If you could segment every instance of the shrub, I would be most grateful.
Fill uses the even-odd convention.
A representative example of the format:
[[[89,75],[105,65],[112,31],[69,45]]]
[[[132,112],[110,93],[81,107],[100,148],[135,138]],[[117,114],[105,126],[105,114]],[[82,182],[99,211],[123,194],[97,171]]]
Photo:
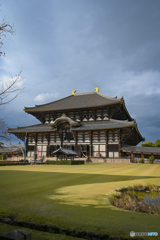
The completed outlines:
[[[75,161],[71,160],[67,160],[55,161],[47,160],[46,162],[47,164],[58,165],[73,165],[84,164],[84,161],[82,160],[77,160]]]
[[[2,153],[0,157],[0,160],[5,160],[6,158],[6,154],[4,153]]]
[[[150,156],[149,159],[149,163],[152,164],[153,164],[154,160],[155,160],[154,156]]]
[[[115,207],[121,208],[127,210],[136,211],[146,213],[154,214],[159,215],[160,209],[160,207],[156,206],[153,204],[151,204],[147,203],[138,196],[137,195],[133,190],[138,191],[149,191],[158,192],[159,190],[159,186],[155,184],[149,184],[146,186],[141,185],[143,184],[137,184],[132,187],[124,188],[115,191],[122,192],[119,194],[115,193],[110,196],[109,199],[112,205],[117,206]],[[131,188],[131,192],[130,190]]]
[[[160,191],[159,185],[157,185],[153,183],[149,183],[148,185],[147,183],[148,190],[151,192],[156,192]]]
[[[14,162],[7,162],[3,161],[5,162],[0,162],[0,166],[7,166],[20,165],[30,165],[30,163]]]
[[[37,165],[41,165],[48,164],[46,162],[36,162]]]
[[[141,158],[139,162],[140,163],[144,163],[144,158]]]

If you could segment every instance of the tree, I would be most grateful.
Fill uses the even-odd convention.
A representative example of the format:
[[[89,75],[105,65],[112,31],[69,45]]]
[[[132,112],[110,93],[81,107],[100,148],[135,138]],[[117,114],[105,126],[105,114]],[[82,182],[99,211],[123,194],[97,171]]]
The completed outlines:
[[[21,93],[23,89],[22,88],[18,88],[17,84],[21,81],[21,76],[20,78],[21,70],[20,72],[17,76],[13,77],[12,76],[8,83],[6,82],[8,81],[2,80],[1,79],[0,94],[0,106],[8,103],[12,101]]]
[[[6,159],[6,154],[4,153],[2,153],[0,157],[0,160],[2,160]]]
[[[0,139],[2,139],[9,140],[9,139],[6,133],[6,127],[7,127],[4,119],[0,119]]]
[[[155,159],[154,156],[150,156],[149,159],[149,163],[152,164],[153,164]]]
[[[2,142],[0,142],[0,148],[3,148],[4,143]]]
[[[14,33],[13,28],[10,24],[5,21],[5,19],[3,19],[1,23],[0,21],[0,47],[1,49],[3,45],[2,38],[2,37],[6,37],[6,33],[10,33],[13,34]],[[5,52],[4,51],[0,51],[0,56],[3,55],[5,55]]]
[[[146,141],[146,142],[141,144],[142,147],[154,147],[154,144],[150,141]]]
[[[23,89],[19,88],[17,85],[21,80],[20,76],[21,72],[20,70],[20,73],[14,77],[11,77],[9,81],[5,80],[6,79],[0,80],[0,106],[6,104],[7,104],[15,99],[20,94]],[[6,37],[6,33],[8,33],[13,34],[14,32],[13,27],[3,19],[0,23],[0,49],[2,48],[3,44],[2,38],[5,37]],[[0,118],[0,138],[3,138],[8,139],[5,129],[6,129],[6,123],[4,119],[5,118]],[[0,57],[3,56],[5,56],[5,53],[2,49],[0,52]]]
[[[154,142],[156,143],[152,143],[151,141],[146,141],[146,142],[141,144],[142,147],[160,147],[160,140],[158,139]]]
[[[157,139],[154,145],[156,146],[154,147],[160,147],[160,140],[158,139]]]

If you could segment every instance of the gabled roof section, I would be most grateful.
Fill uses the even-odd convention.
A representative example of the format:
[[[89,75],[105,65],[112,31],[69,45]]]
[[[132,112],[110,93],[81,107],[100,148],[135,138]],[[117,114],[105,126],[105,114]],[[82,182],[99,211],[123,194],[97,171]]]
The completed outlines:
[[[41,105],[35,105],[35,107],[26,107],[25,106],[24,111],[29,112],[34,112],[49,111],[64,110],[68,109],[85,108],[100,106],[110,105],[111,104],[115,104],[119,102],[123,102],[123,98],[111,97],[109,97],[105,95],[98,92],[88,92],[86,93],[81,93],[69,96],[53,102]]]
[[[60,147],[60,148],[54,151],[53,154],[54,155],[60,153],[62,153],[66,155],[76,155],[74,156],[78,155],[78,153],[70,149],[68,149]]]
[[[62,116],[58,118],[52,123],[50,123],[50,126],[54,127],[54,125],[55,127],[57,123],[63,121],[61,122],[65,121],[69,122],[71,126],[80,126],[80,123],[76,122],[70,118],[68,117],[64,114],[62,114]]]

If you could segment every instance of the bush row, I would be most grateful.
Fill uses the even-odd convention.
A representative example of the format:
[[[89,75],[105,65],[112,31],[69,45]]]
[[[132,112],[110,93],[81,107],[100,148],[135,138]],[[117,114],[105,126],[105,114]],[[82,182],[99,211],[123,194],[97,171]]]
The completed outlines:
[[[75,165],[84,164],[84,161],[82,160],[72,161],[74,160],[69,160],[65,161],[67,160],[55,161],[48,160],[45,162],[36,162],[37,165],[43,165],[47,164],[56,165]],[[29,165],[32,163],[26,162],[28,163],[20,162],[8,162],[2,161],[4,162],[0,162],[0,166],[6,166],[21,165]]]
[[[37,165],[41,165],[48,164],[46,162],[36,162]]]
[[[10,162],[2,163],[0,161],[0,166],[6,166],[19,165],[30,165],[30,163],[16,162],[12,162],[14,163]]]
[[[82,160],[75,160],[77,161],[71,160],[65,160],[57,161],[47,160],[46,162],[47,164],[58,165],[75,165],[84,164],[84,161]]]
[[[148,160],[150,164],[153,164],[155,159],[154,156],[150,156]],[[140,163],[145,163],[144,158],[141,158],[139,162]]]

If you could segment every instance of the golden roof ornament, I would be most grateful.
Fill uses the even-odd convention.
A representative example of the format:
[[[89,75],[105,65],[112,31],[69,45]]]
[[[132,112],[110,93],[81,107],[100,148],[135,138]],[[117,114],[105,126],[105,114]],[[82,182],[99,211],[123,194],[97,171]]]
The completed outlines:
[[[72,93],[72,95],[75,95],[76,90],[73,90]]]
[[[96,87],[95,90],[95,92],[99,92],[99,88]]]

